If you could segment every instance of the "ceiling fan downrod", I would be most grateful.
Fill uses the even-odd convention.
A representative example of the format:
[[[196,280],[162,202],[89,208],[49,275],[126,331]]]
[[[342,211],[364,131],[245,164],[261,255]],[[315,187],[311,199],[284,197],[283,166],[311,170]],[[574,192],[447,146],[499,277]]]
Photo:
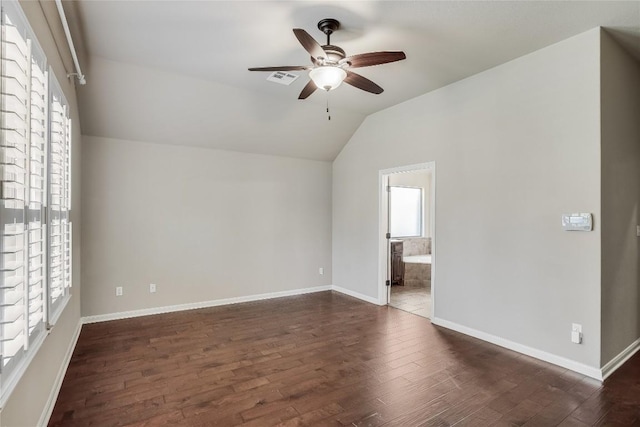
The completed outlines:
[[[324,33],[327,37],[327,41],[326,45],[329,46],[331,45],[330,41],[330,37],[332,33],[340,28],[340,22],[335,19],[330,18],[326,18],[318,22],[318,29]]]

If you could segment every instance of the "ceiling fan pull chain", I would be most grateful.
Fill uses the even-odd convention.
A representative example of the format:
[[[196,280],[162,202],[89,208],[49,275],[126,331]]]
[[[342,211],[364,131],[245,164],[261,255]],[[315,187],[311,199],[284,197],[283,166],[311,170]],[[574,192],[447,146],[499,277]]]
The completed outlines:
[[[329,91],[327,91],[326,104],[326,110],[328,118],[328,121],[332,120],[331,119],[329,107]]]

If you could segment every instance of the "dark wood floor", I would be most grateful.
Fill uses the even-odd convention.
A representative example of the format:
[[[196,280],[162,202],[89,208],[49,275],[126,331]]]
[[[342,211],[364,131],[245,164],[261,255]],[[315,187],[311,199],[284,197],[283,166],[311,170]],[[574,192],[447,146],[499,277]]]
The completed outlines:
[[[276,425],[379,426],[522,425],[529,426],[640,425],[640,352],[603,384],[578,374],[430,324],[430,320],[397,309],[375,306],[335,293],[324,293],[85,325],[69,367],[49,426],[153,426],[168,425],[265,426]]]

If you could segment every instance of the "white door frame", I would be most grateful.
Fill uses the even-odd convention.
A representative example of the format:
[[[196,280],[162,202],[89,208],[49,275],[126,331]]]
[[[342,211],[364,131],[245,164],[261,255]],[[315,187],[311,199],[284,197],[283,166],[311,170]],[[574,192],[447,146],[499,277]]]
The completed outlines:
[[[435,317],[435,308],[436,294],[435,289],[436,277],[436,254],[435,203],[436,175],[436,166],[434,161],[429,162],[386,169],[379,171],[379,229],[378,233],[379,239],[379,259],[378,264],[379,268],[378,281],[379,283],[378,294],[379,305],[387,305],[389,301],[388,298],[388,289],[386,285],[388,266],[388,243],[386,236],[388,225],[388,197],[387,188],[390,175],[401,172],[407,172],[427,170],[431,170],[430,204],[429,202],[430,215],[431,243],[432,253],[431,276],[431,318]]]

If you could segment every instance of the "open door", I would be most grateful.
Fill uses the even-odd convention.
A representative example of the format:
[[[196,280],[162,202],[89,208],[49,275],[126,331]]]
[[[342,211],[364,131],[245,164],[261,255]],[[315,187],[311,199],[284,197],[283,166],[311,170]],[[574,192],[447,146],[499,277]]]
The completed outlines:
[[[386,227],[385,231],[386,247],[386,278],[385,282],[386,290],[386,304],[388,305],[391,300],[391,292],[392,270],[391,247],[390,213],[391,207],[389,179],[389,175],[384,175],[383,178],[384,191],[386,195]]]

